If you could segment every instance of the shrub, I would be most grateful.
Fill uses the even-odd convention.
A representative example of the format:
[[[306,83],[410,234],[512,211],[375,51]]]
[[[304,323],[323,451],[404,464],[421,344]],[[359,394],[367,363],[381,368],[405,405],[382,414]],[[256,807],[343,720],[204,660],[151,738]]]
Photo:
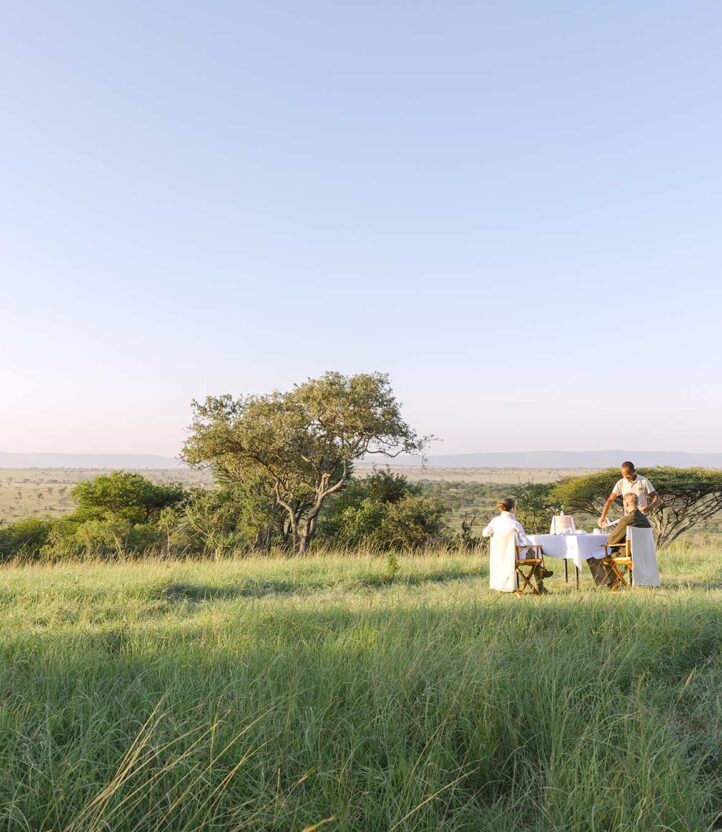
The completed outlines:
[[[21,520],[5,528],[0,530],[0,560],[5,561],[17,558],[37,559],[47,541],[53,526],[53,520],[35,517]]]
[[[446,533],[446,517],[448,510],[438,498],[423,496],[421,487],[411,483],[402,475],[379,471],[364,479],[352,482],[330,505],[319,525],[319,538],[330,544],[348,547],[368,546],[375,549],[413,550],[441,541]]]

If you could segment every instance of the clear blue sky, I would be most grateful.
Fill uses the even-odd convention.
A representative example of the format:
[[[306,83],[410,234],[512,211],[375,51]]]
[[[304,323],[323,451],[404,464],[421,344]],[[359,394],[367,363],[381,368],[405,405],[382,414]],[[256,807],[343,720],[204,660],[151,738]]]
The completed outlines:
[[[434,452],[602,448],[719,451],[722,414],[719,362],[722,309],[722,4],[711,2],[269,2],[72,2],[6,3],[0,33],[0,284],[0,451],[177,452],[190,416],[189,401],[210,393],[266,392],[329,370],[387,370],[414,426],[445,438]]]

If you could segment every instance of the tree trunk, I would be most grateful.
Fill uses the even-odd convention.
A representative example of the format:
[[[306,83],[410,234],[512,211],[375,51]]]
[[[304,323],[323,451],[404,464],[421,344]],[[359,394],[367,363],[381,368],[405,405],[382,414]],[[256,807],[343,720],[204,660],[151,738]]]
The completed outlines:
[[[297,551],[299,545],[298,528],[298,524],[297,519],[294,512],[290,510],[289,515],[291,538],[291,542],[293,551]]]
[[[318,503],[313,508],[311,512],[304,521],[299,540],[299,544],[297,552],[300,555],[305,554],[308,550],[315,534],[318,516],[322,505]]]
[[[299,537],[298,546],[296,551],[298,555],[303,555],[307,552],[310,542],[308,528],[308,524],[306,523],[303,528]]]

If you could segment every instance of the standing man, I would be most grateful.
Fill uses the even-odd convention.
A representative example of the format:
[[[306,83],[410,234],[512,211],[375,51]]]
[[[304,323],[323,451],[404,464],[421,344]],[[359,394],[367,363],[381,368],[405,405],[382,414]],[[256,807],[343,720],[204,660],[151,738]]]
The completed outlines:
[[[636,494],[639,511],[646,514],[659,503],[659,496],[648,479],[637,474],[634,464],[630,461],[624,461],[620,467],[622,476],[615,485],[603,508],[598,524],[601,528],[605,528],[607,513],[618,497],[623,497],[627,494]]]

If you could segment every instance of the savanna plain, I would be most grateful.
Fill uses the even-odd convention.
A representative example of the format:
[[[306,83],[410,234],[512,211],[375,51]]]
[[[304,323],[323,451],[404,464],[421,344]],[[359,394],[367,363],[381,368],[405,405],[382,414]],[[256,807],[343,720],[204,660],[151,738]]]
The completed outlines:
[[[430,552],[396,558],[342,553],[302,558],[248,558],[219,561],[96,562],[7,566],[0,568],[0,828],[7,830],[317,830],[605,830],[712,830],[721,827],[722,798],[722,549],[688,544],[660,553],[661,590],[598,591],[584,575],[579,590],[564,581],[557,561],[548,597],[497,596],[488,589],[488,559],[481,553]]]

